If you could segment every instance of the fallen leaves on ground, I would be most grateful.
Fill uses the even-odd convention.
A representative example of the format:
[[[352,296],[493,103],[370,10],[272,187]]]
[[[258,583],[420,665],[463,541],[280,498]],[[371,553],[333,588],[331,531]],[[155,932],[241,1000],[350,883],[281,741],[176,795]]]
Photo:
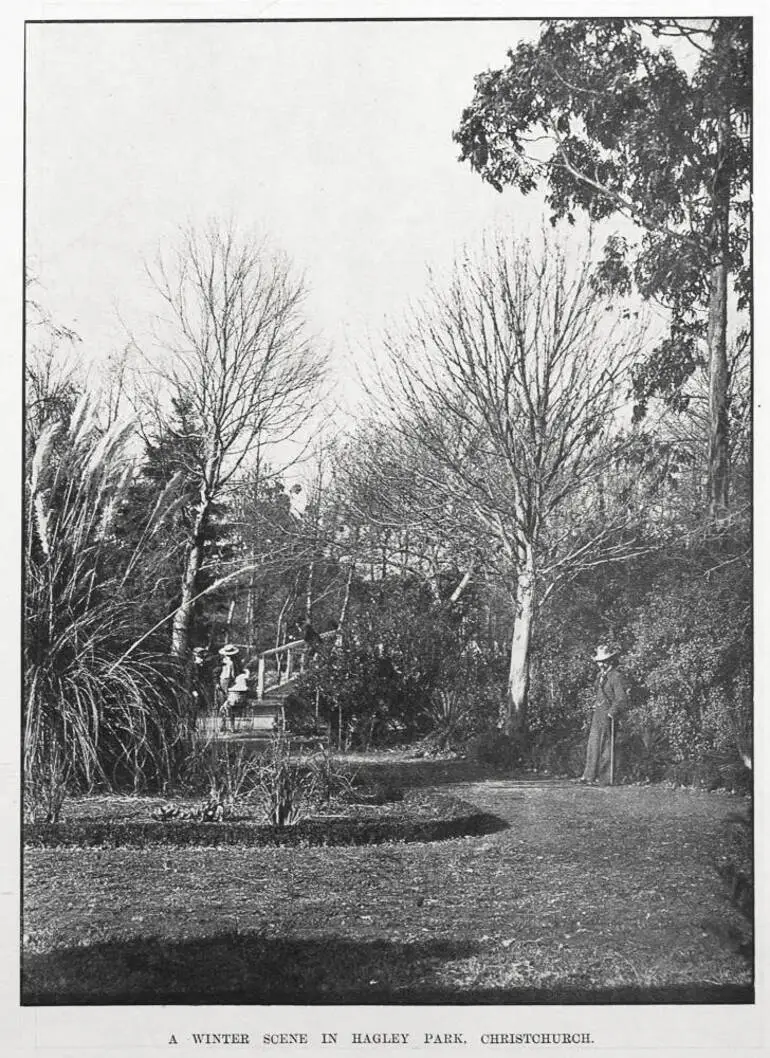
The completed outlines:
[[[568,1001],[570,997],[617,998],[648,995],[649,1001],[698,1001],[720,988],[744,997],[752,979],[749,924],[730,903],[715,866],[724,850],[724,822],[736,805],[736,798],[648,787],[620,787],[607,792],[536,780],[474,781],[465,768],[458,783],[447,783],[448,765],[444,762],[440,788],[506,820],[508,828],[493,835],[431,843],[350,848],[90,849],[26,850],[24,868],[24,991],[29,1002],[297,1002],[457,1002]],[[399,763],[402,773],[413,767],[416,785],[427,789],[421,761]]]

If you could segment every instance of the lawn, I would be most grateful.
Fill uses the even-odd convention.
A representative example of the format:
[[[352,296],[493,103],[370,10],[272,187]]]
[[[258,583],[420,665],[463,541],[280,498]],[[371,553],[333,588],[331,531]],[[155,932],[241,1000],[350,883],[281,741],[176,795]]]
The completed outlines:
[[[508,824],[493,834],[434,842],[351,847],[26,849],[24,867],[23,1003],[390,1003],[749,1002],[752,998],[751,934],[748,918],[736,908],[719,870],[729,853],[728,818],[746,809],[741,797],[656,787],[583,788],[560,780],[495,778],[462,762],[399,761],[358,761],[373,774],[451,793]]]

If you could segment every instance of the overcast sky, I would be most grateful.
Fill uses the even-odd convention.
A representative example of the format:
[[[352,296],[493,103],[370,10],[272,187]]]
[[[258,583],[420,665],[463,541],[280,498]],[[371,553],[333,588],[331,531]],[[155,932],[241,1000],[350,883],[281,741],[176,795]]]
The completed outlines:
[[[182,225],[219,217],[266,233],[307,276],[310,325],[333,355],[340,400],[352,394],[348,357],[379,332],[385,316],[400,316],[408,301],[424,289],[426,265],[447,266],[461,244],[477,242],[486,229],[522,230],[541,219],[542,200],[512,192],[500,196],[458,160],[451,134],[472,94],[474,73],[503,64],[507,49],[524,36],[537,36],[536,22],[419,22],[415,23],[38,25],[28,26],[27,91],[27,240],[29,265],[42,283],[38,295],[57,320],[77,329],[87,358],[98,361],[126,343],[117,312],[135,328],[148,316],[148,286],[141,264]]]

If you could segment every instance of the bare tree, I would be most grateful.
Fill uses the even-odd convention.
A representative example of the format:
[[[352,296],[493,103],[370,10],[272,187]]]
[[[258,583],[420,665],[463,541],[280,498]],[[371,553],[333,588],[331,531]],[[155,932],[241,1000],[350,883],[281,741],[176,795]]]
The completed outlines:
[[[469,582],[472,570],[481,568],[480,555],[486,549],[477,522],[466,517],[467,511],[445,487],[444,472],[429,455],[414,431],[394,430],[389,423],[365,423],[336,450],[334,482],[341,515],[348,532],[340,544],[350,550],[350,559],[372,572],[378,567],[382,575],[408,575],[417,578],[427,586],[437,604],[457,601]],[[440,585],[453,570],[463,570],[449,597],[443,596]]]
[[[391,423],[423,451],[418,467],[412,468],[430,492],[433,508],[450,507],[460,512],[463,526],[474,523],[483,548],[507,579],[514,606],[505,726],[509,732],[526,728],[530,644],[538,590],[549,577],[551,585],[569,568],[618,558],[630,548],[622,534],[629,512],[615,509],[604,518],[597,518],[597,483],[610,463],[627,388],[622,385],[631,362],[639,355],[643,332],[639,325],[607,311],[608,303],[593,287],[588,256],[573,264],[552,240],[544,237],[543,252],[537,255],[529,244],[508,245],[501,239],[477,257],[463,256],[446,287],[433,281],[428,299],[413,311],[404,330],[385,339],[394,381],[384,383]]]
[[[86,387],[85,373],[77,353],[77,347],[81,340],[75,331],[65,325],[56,323],[44,305],[35,295],[35,287],[40,285],[36,277],[28,274],[25,278],[25,330],[26,334],[24,376],[26,442],[33,447],[48,422],[68,418]]]
[[[286,259],[252,240],[239,238],[232,229],[211,226],[202,234],[187,229],[173,251],[159,254],[148,275],[165,305],[164,315],[155,319],[153,352],[144,351],[151,383],[143,391],[144,412],[156,432],[167,428],[169,401],[183,409],[189,443],[184,446],[185,471],[196,484],[197,500],[190,524],[180,600],[172,624],[172,654],[181,655],[187,650],[205,538],[211,519],[212,507],[250,455],[267,442],[277,443],[291,438],[314,410],[325,362],[312,348],[302,311],[305,291],[303,281],[294,276]]]

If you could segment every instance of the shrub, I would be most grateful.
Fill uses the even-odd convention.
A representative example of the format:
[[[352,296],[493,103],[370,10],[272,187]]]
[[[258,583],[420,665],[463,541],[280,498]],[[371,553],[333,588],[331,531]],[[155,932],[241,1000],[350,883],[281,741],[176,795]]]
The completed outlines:
[[[746,761],[751,761],[751,636],[745,585],[704,575],[674,578],[669,575],[656,584],[636,612],[629,628],[634,640],[625,662],[637,686],[637,699],[628,717],[629,734],[643,744],[648,778],[667,777],[712,788],[734,785],[747,770]]]
[[[619,726],[616,747],[618,758],[617,774],[632,782],[648,780],[654,782],[664,779],[670,763],[665,736],[648,727],[640,730],[625,724]]]
[[[307,693],[307,685],[305,680],[300,680],[299,692],[288,694],[283,702],[281,723],[284,729],[288,734],[297,736],[323,738],[328,739],[329,733],[329,722],[320,716],[316,717],[315,704],[315,695]]]
[[[246,746],[219,741],[215,734],[193,740],[190,753],[186,760],[182,776],[182,787],[195,794],[212,796],[232,807],[239,801],[251,798],[259,785],[260,761]]]
[[[443,677],[446,684],[435,690],[425,710],[430,724],[430,732],[425,742],[438,751],[464,748],[472,738],[494,727],[500,715],[500,706],[505,696],[505,681],[501,680],[495,666],[489,663],[482,657],[456,659],[455,664],[447,665]]]
[[[579,733],[565,735],[557,730],[553,732],[542,732],[529,742],[527,762],[536,770],[554,774],[577,775],[581,773],[584,765],[586,739]]]
[[[272,738],[268,750],[260,757],[256,775],[266,820],[271,825],[280,828],[296,823],[303,815],[311,796],[312,786],[312,775],[302,761],[292,757],[291,740],[279,732]]]
[[[30,768],[24,777],[23,792],[23,816],[26,821],[37,823],[54,823],[58,822],[66,795],[70,769],[59,746],[54,746],[49,754],[41,754],[38,766]]]
[[[354,789],[352,775],[347,767],[335,761],[326,748],[322,747],[309,757],[306,765],[308,773],[307,796],[312,804],[325,804],[334,799],[352,798]]]
[[[382,745],[400,736],[415,723],[414,689],[387,654],[380,655],[377,651],[365,649],[349,641],[339,644],[319,658],[298,682],[294,698],[286,715],[287,729],[296,734],[316,728],[315,711],[318,702],[319,715],[325,727],[331,730],[340,745],[346,748],[354,746],[366,749],[375,744]]]
[[[367,748],[411,741],[432,733],[445,744],[464,739],[497,716],[498,700],[488,709],[488,700],[497,694],[497,683],[490,693],[486,688],[495,667],[470,637],[474,626],[469,620],[475,596],[471,587],[455,605],[438,604],[424,583],[406,575],[383,579],[375,586],[358,584],[359,599],[353,603],[342,640],[318,655],[296,689],[302,705],[293,703],[290,730],[299,733],[314,715],[317,700],[322,719],[342,747]],[[447,575],[455,587],[461,573]]]
[[[466,750],[467,756],[472,760],[478,763],[492,765],[498,767],[513,768],[521,759],[520,747],[515,739],[496,729],[490,729],[475,736],[467,743]]]
[[[632,780],[671,781],[710,787],[747,788],[752,758],[751,578],[746,559],[750,545],[739,527],[715,538],[708,535],[677,550],[673,546],[640,560],[584,573],[560,588],[543,608],[534,632],[529,706],[530,760],[536,766],[552,771],[571,771],[572,746],[585,747],[588,718],[594,705],[595,669],[589,658],[597,642],[611,640],[621,648],[620,668],[629,692],[629,708],[619,723],[616,747],[616,775]]]

